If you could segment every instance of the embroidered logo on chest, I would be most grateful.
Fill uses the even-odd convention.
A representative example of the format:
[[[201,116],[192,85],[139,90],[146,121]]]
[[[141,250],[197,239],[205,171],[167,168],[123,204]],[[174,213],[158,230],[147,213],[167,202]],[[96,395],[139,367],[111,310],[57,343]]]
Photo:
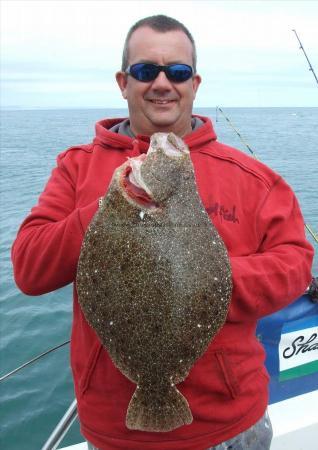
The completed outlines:
[[[223,222],[223,220],[237,224],[239,224],[239,218],[237,217],[236,210],[236,206],[234,205],[230,208],[228,208],[224,205],[217,202],[206,208],[207,213],[213,217],[215,217],[213,218],[219,217],[220,221]]]

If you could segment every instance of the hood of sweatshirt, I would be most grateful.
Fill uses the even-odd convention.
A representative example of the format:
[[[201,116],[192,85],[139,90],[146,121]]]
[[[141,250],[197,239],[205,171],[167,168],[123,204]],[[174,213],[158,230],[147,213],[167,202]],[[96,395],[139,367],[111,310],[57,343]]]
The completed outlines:
[[[138,135],[133,138],[110,130],[115,126],[127,118],[116,118],[114,119],[105,119],[97,122],[95,128],[96,132],[96,136],[94,140],[94,143],[106,148],[112,147],[110,148],[121,150],[131,150],[131,156],[136,156],[142,153],[146,153],[149,147],[150,137],[143,135]],[[216,140],[217,137],[214,131],[212,123],[209,118],[197,115],[192,116],[197,117],[204,123],[200,127],[188,134],[183,139],[189,148],[190,151],[196,150],[197,147],[203,148],[204,145]]]

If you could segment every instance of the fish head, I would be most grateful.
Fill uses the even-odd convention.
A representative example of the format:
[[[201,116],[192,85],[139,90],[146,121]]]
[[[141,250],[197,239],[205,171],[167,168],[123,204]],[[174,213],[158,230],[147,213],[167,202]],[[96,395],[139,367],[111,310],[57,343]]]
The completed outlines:
[[[178,191],[182,184],[182,178],[192,170],[192,165],[188,148],[181,138],[172,133],[156,133],[151,136],[149,151],[146,154],[130,160],[132,172],[131,180],[136,182],[151,198],[153,202],[161,204],[169,197]]]

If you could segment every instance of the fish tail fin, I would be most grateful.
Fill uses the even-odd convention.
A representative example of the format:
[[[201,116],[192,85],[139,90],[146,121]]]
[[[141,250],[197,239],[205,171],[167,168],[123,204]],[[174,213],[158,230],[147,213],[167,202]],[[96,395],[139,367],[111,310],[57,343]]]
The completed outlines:
[[[157,392],[152,392],[146,389],[144,390],[138,386],[132,397],[127,410],[126,421],[127,428],[132,429],[151,432],[167,432],[184,425],[192,423],[193,418],[188,403],[184,396],[180,393],[173,384],[169,389],[162,394]]]

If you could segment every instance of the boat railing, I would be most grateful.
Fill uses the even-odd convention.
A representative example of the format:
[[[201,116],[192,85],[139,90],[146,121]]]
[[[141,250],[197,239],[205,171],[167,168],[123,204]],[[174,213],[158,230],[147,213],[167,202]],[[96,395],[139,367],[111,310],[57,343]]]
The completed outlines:
[[[41,450],[55,450],[63,439],[66,434],[73,423],[77,417],[77,402],[75,398],[57,425],[44,445]]]

